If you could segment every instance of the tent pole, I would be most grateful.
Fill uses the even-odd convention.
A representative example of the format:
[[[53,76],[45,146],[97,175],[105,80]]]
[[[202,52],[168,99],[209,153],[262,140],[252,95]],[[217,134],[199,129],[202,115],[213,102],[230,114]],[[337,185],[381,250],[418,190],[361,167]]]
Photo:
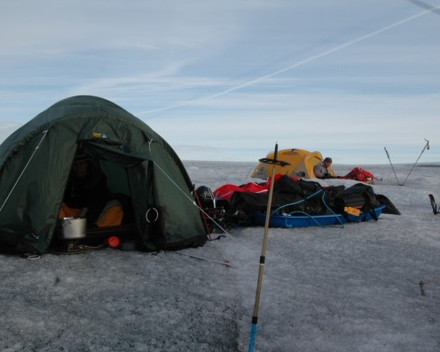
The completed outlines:
[[[34,156],[37,151],[38,150],[48,131],[48,129],[42,132],[43,134],[43,136],[33,152],[19,176],[5,200],[0,208],[0,212],[2,211],[4,207],[11,195],[18,183],[24,173]]]
[[[272,164],[272,173],[268,198],[265,223],[264,233],[262,246],[261,253],[259,261],[259,269],[257,286],[253,313],[249,347],[249,352],[254,352],[254,347],[257,328],[258,316],[259,304],[262,286],[263,277],[265,261],[265,257],[268,233],[269,224],[273,194],[274,180],[276,165],[284,166],[289,165],[289,163],[277,160],[278,149],[278,145],[276,142],[274,155],[274,159],[260,159],[259,161],[263,163]]]

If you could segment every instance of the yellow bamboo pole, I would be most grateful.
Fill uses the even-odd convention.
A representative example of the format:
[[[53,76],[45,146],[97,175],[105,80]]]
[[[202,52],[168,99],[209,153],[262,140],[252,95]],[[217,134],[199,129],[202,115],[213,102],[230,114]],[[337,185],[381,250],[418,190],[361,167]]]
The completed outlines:
[[[266,214],[264,231],[262,247],[259,262],[259,269],[257,285],[255,299],[250,338],[249,348],[248,352],[253,352],[254,348],[256,333],[257,329],[258,319],[259,305],[262,287],[265,262],[266,252],[268,233],[271,211],[271,206],[273,197],[274,179],[275,175],[276,165],[280,165],[284,166],[289,164],[285,162],[277,160],[278,144],[275,145],[274,159],[260,159],[260,162],[271,164],[273,165],[270,186],[269,190],[267,207]]]

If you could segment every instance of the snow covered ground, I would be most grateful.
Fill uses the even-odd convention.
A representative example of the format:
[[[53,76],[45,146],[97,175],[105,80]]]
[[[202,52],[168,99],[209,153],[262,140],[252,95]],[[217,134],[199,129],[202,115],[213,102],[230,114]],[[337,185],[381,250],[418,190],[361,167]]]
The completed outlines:
[[[263,234],[263,227],[243,227],[230,230],[226,237],[216,241],[207,242],[205,246],[157,255],[108,249],[98,250],[79,255],[60,255],[48,254],[33,260],[0,254],[1,305],[0,326],[0,351],[247,351],[248,347]],[[440,197],[440,164],[418,164],[403,186],[399,186],[390,165],[333,165],[337,174],[344,175],[355,166],[362,166],[380,179],[373,186],[376,193],[386,195],[401,212],[400,216],[383,214],[378,221],[341,226],[292,229],[270,229],[261,297],[255,351],[332,351],[336,352],[371,351],[440,351],[440,214],[434,217],[428,198],[429,192]],[[187,161],[185,165],[195,186],[205,185],[213,189],[227,183],[242,184],[250,181],[249,175],[255,163],[243,163]],[[412,165],[395,165],[399,183],[403,183]],[[321,183],[351,185],[354,181],[328,180]],[[420,281],[425,282],[425,296],[421,295]]]

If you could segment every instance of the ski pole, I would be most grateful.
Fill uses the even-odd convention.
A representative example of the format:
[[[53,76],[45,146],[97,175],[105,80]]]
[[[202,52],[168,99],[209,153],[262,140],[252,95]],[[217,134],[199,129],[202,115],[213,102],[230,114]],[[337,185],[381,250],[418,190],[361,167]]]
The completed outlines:
[[[404,181],[403,184],[404,185],[406,181],[416,165],[418,161],[426,149],[429,150],[429,140],[428,140],[425,138],[426,143],[422,151],[414,164],[411,169]]]
[[[271,164],[273,165],[267,206],[264,233],[263,240],[260,258],[259,263],[259,269],[257,286],[253,313],[249,347],[249,352],[254,352],[254,347],[258,320],[258,316],[259,304],[261,292],[264,269],[265,261],[265,257],[268,233],[269,223],[271,212],[271,205],[273,196],[274,180],[276,165],[285,166],[290,165],[289,163],[282,161],[277,160],[278,146],[276,142],[274,154],[274,159],[268,159],[266,158],[258,160],[263,163]]]
[[[401,184],[400,184],[396,173],[392,163],[388,152],[385,146],[384,149],[386,153],[391,166],[396,179],[398,185],[403,185]]]

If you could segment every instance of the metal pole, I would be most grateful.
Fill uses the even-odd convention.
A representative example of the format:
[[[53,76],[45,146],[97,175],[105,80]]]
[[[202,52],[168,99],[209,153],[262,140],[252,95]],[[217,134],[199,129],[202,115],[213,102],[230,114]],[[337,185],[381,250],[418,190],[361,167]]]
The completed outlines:
[[[420,154],[418,158],[412,167],[410,171],[404,181],[402,185],[404,185],[406,181],[416,165],[418,161],[422,155],[424,153],[425,149],[429,150],[429,141],[425,139],[426,143],[425,146]]]
[[[393,171],[398,185],[403,185],[401,184],[400,184],[395,171],[392,163],[388,152],[385,146],[384,149],[386,153],[388,158]]]
[[[289,163],[277,160],[278,144],[275,145],[274,159],[260,159],[260,162],[271,164],[273,165],[272,169],[272,173],[267,206],[265,223],[263,240],[260,258],[259,263],[259,269],[257,286],[253,313],[249,347],[249,352],[253,352],[254,350],[255,339],[256,335],[258,319],[259,304],[261,293],[263,277],[265,262],[265,257],[267,242],[268,232],[273,194],[274,182],[275,170],[277,164],[284,166],[289,165]]]

